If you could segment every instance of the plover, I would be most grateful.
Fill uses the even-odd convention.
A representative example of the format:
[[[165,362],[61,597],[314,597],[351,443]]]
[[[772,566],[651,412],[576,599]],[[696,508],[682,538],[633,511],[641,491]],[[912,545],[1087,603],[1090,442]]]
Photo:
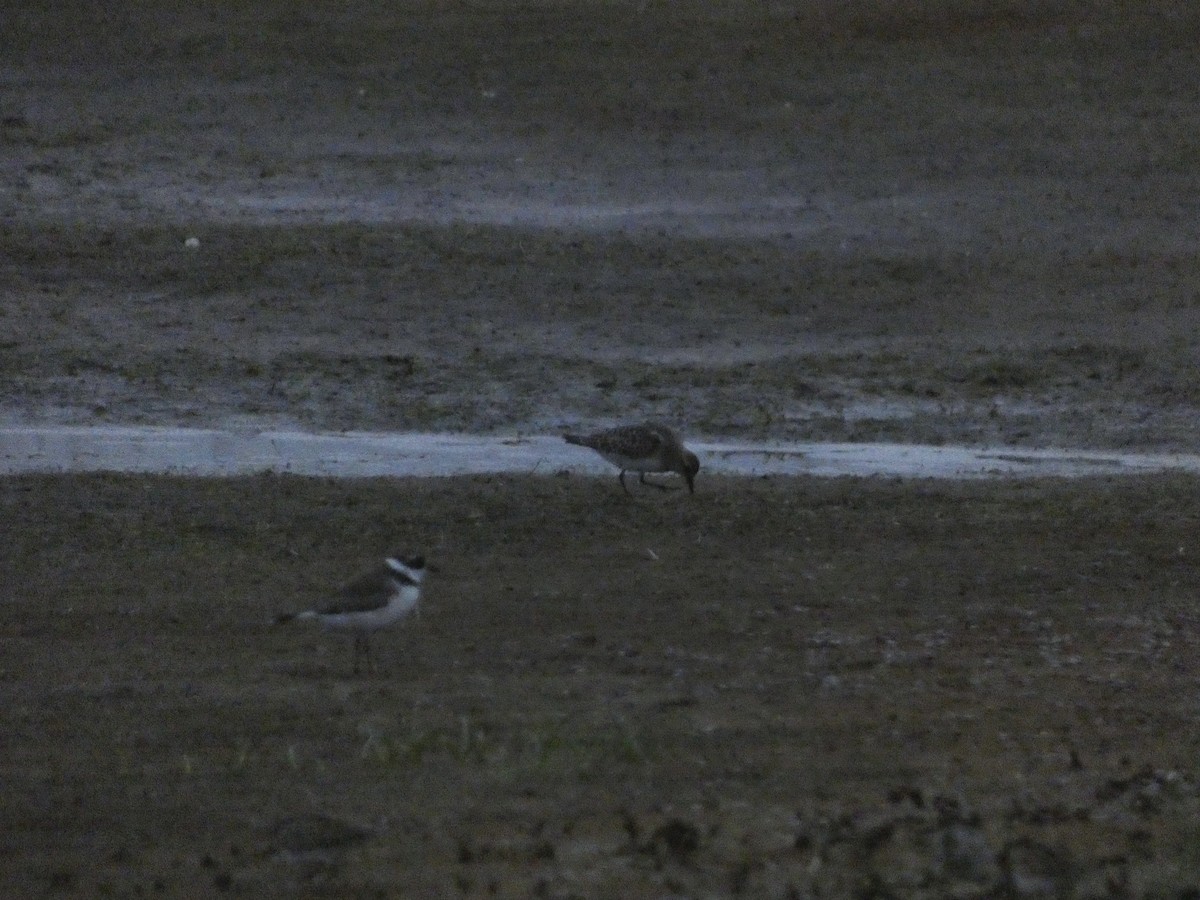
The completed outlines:
[[[685,448],[676,434],[668,427],[655,423],[645,423],[640,425],[623,426],[583,435],[569,433],[562,435],[568,443],[591,448],[620,469],[619,480],[625,492],[630,493],[623,477],[626,471],[637,471],[642,484],[666,490],[668,486],[644,480],[647,472],[676,472],[684,478],[690,492],[694,493],[694,478],[700,467],[697,456]]]
[[[371,632],[397,623],[411,614],[419,615],[419,603],[425,570],[424,556],[407,557],[396,554],[385,559],[381,565],[348,583],[341,589],[337,600],[324,607],[280,616],[275,620],[280,624],[295,620],[313,620],[328,629],[351,631],[354,636],[354,674],[359,672],[360,657],[365,659],[369,670],[373,672],[374,668],[370,653],[369,636]]]

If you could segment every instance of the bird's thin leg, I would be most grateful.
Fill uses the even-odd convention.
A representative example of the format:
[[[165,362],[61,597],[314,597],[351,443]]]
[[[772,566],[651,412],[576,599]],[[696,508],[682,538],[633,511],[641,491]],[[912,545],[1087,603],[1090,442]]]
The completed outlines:
[[[373,674],[375,671],[374,661],[371,652],[368,637],[364,634],[356,634],[354,641],[354,660],[353,673],[356,675],[360,674],[360,662],[365,663],[364,667],[366,674]]]
[[[622,487],[627,495],[631,493],[628,488],[624,479],[625,471],[623,468],[620,472],[618,477]]]

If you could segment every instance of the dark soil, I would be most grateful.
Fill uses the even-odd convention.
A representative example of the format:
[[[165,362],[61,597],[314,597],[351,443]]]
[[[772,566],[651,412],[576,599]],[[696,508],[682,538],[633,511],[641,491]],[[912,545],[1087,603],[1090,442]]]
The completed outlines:
[[[1200,481],[1173,477],[990,484],[839,479],[705,479],[698,494],[624,496],[614,481],[559,477],[344,481],[273,477],[237,480],[62,476],[9,478],[2,483],[7,619],[1,644],[5,790],[0,801],[7,895],[178,895],[458,896],[1098,896],[1181,897],[1200,889],[1196,583]],[[423,549],[434,566],[420,619],[375,638],[379,675],[352,676],[350,639],[271,620],[326,598],[341,580],[395,548]]]

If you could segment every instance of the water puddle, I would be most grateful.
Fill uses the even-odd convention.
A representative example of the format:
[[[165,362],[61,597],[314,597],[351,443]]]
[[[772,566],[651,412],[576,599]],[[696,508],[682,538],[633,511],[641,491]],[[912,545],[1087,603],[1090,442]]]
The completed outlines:
[[[390,476],[441,476],[494,473],[550,474],[564,470],[585,474],[611,474],[613,469],[592,452],[567,445],[557,436],[485,436],[454,434],[316,433],[244,430],[213,430],[158,427],[23,427],[0,427],[0,474],[83,472],[165,473],[214,476],[268,472],[341,477]],[[704,472],[743,476],[767,475],[880,476],[924,478],[1069,477],[1141,474],[1173,470],[1200,474],[1200,456],[1189,454],[1150,454],[1064,450],[1030,450],[887,444],[770,444],[688,441],[700,457]]]

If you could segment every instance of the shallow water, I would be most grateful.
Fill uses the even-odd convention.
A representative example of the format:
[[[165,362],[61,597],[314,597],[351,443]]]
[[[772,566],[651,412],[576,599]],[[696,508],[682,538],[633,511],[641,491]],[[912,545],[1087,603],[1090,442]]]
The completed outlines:
[[[161,427],[22,427],[0,427],[0,474],[103,471],[216,476],[266,472],[345,477],[378,476],[443,476],[490,473],[548,474],[566,470],[587,474],[612,473],[612,468],[592,452],[565,444],[558,436],[485,436],[460,434],[312,433],[278,431],[189,429]],[[1146,454],[1054,449],[975,448],[943,446],[832,443],[784,444],[688,441],[701,459],[703,472],[745,476],[763,475],[870,476],[961,478],[1116,475],[1177,470],[1200,473],[1200,456],[1189,454]]]

